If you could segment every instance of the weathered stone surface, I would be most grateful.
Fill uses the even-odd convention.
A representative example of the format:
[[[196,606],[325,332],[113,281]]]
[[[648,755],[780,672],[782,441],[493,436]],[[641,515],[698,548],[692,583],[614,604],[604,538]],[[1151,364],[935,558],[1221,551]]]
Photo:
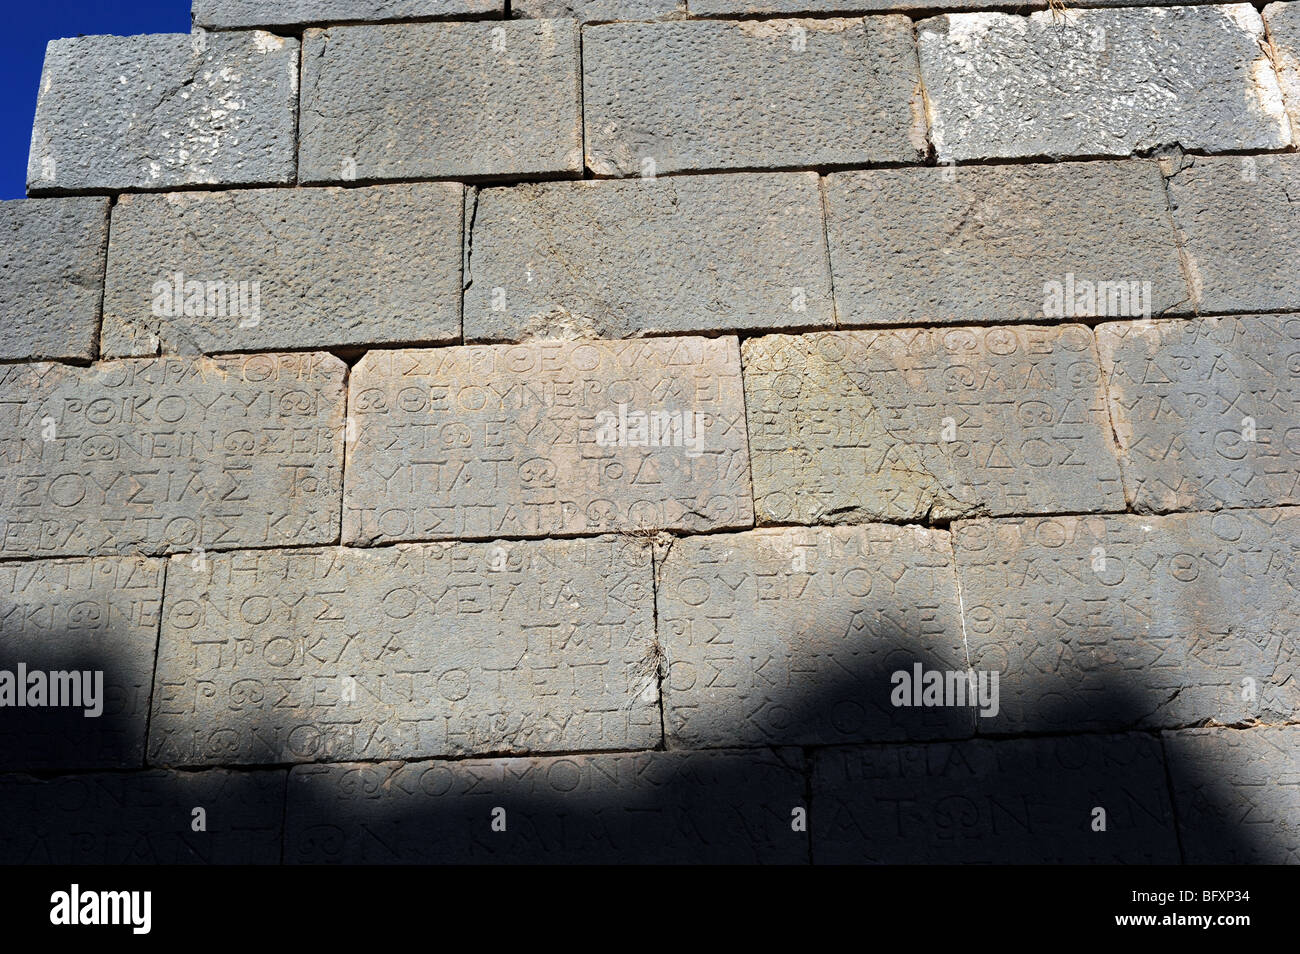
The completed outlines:
[[[1049,731],[1178,726],[1211,720],[1230,725],[1246,721],[1279,722],[1300,715],[1297,641],[1300,625],[1296,553],[1300,546],[1300,508],[1281,508],[1156,517],[1128,515],[964,522],[955,525],[954,539],[971,663],[976,670],[1000,670],[1001,712],[994,718],[981,720],[980,729],[992,732]]]
[[[364,545],[399,540],[516,537],[654,529],[709,530],[753,525],[753,514],[739,353],[735,337],[544,343],[368,353],[351,371],[349,409],[356,422],[356,440],[348,445],[343,542]]]
[[[89,359],[95,356],[99,326],[105,252],[108,236],[108,199],[86,197],[0,201],[0,359]]]
[[[0,864],[272,864],[279,863],[286,771],[237,772],[212,770],[200,772],[155,771],[64,776],[46,781],[20,776],[0,776]],[[193,831],[194,808],[204,808],[206,831]]]
[[[20,664],[28,676],[42,672],[41,708],[17,707],[18,697],[6,698],[0,711],[0,771],[37,771],[140,766],[142,760],[163,591],[163,561],[134,557],[103,557],[94,559],[0,563],[0,668],[14,680],[6,691],[31,702],[32,683],[18,676]],[[49,673],[70,673],[76,677],[73,682]]]
[[[840,324],[920,324],[1162,314],[1170,310],[1186,310],[1190,295],[1184,280],[1159,166],[1152,161],[891,169],[834,174],[827,178],[827,228]],[[1117,293],[1095,296],[1098,282],[1107,282]]]
[[[895,707],[891,700],[895,672],[966,669],[952,553],[946,531],[873,525],[853,528],[782,528],[677,540],[660,568],[657,591],[659,632],[666,656],[664,707],[666,732],[676,744],[691,746],[811,744],[971,735],[975,714],[970,706]]]
[[[578,28],[573,20],[526,21],[338,27],[308,30],[304,35],[302,110],[300,126],[300,176],[303,182],[441,177],[526,176],[582,170]]]
[[[103,351],[106,356],[253,350],[460,341],[462,186],[434,183],[350,189],[280,189],[123,196],[114,209],[104,308]]]
[[[382,549],[264,550],[212,556],[197,571],[187,557],[175,557],[169,571],[149,744],[151,764],[267,763],[653,747],[660,741],[649,545],[619,536],[580,540],[409,546]]]
[[[221,28],[242,27],[298,27],[310,24],[362,21],[456,18],[481,14],[501,14],[503,5],[499,0],[279,0],[269,3],[264,0],[192,0],[192,19],[196,26]]]
[[[92,190],[155,189],[200,184],[267,184],[292,182],[295,170],[295,127],[299,56],[298,41],[257,31],[214,34],[169,34],[129,36],[91,36],[52,40],[47,47],[29,159],[27,181],[29,194]]]
[[[1211,313],[1283,310],[1300,307],[1300,272],[1293,266],[1300,256],[1300,215],[1292,196],[1300,176],[1300,155],[1207,158],[1186,156],[1183,167],[1169,178],[1170,205],[1175,223],[1181,234],[1187,265],[1199,311]]]
[[[833,310],[818,181],[814,172],[743,175],[670,177],[653,180],[572,182],[481,190],[473,217],[469,285],[465,295],[466,336],[469,340],[589,337],[626,338],[648,333],[764,329],[833,324]]]
[[[1071,737],[820,749],[813,755],[813,861],[822,864],[1087,863],[1178,864],[1179,851],[1159,743],[1148,735],[1086,736]],[[1092,830],[1097,807],[1105,810],[1105,831]]]
[[[1252,729],[1209,728],[1161,734],[1169,763],[1184,859],[1187,864],[1295,864],[1300,862],[1300,727]]]
[[[1288,2],[1274,2],[1263,8],[1263,14],[1274,55],[1274,63],[1293,130],[1293,141],[1300,136],[1300,3]]]
[[[575,18],[584,23],[629,20],[655,20],[684,18],[686,14],[686,0],[511,0],[511,14],[515,17],[538,18]]]
[[[269,545],[327,543],[337,540],[342,478],[345,365],[327,353],[303,353],[211,358],[132,359],[78,367],[48,364],[0,365],[0,557],[100,555],[125,552],[156,553]]]
[[[598,175],[623,176],[690,169],[773,168],[916,161],[926,153],[923,107],[910,21],[900,15],[861,19],[775,20],[760,22],[701,21],[645,24],[626,23],[589,27],[582,33],[586,164]]]
[[[756,512],[760,521],[820,523],[947,518],[959,515],[1124,510],[1125,500],[1106,415],[1105,396],[1090,330],[1079,325],[815,333],[801,336],[776,335],[746,340],[743,360]]]
[[[1276,75],[1262,46],[1264,23],[1253,6],[1242,4],[1072,11],[1064,24],[1053,10],[1023,16],[997,13],[947,14],[917,23],[921,69],[928,95],[931,138],[940,161],[988,158],[1124,155],[1178,142],[1184,149],[1208,151],[1274,149],[1290,145],[1291,136]]]
[[[791,830],[792,809],[805,806],[802,758],[796,750],[690,753],[656,751],[534,759],[299,766],[290,772],[285,861],[313,863],[446,863],[450,862],[559,863],[795,863],[807,861],[808,834]],[[504,810],[505,831],[493,831],[494,809]]]
[[[1254,316],[1250,317],[1104,324],[1097,329],[1098,346],[1108,385],[1111,418],[1119,445],[1127,498],[1138,512],[1300,504],[1300,317]]]

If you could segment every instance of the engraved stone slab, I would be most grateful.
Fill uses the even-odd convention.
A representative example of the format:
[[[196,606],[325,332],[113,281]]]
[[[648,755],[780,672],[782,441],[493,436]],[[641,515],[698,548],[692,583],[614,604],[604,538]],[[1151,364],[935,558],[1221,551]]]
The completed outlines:
[[[945,531],[873,525],[853,528],[784,528],[676,540],[659,570],[658,617],[668,673],[664,691],[665,727],[674,743],[689,746],[808,744],[962,736],[973,732],[974,710],[966,705],[935,707],[894,706],[894,674],[925,670],[967,670],[949,538]]]
[[[301,353],[209,358],[142,359],[104,362],[87,367],[41,364],[0,366],[0,557],[15,557],[146,553],[267,545],[327,543],[337,540],[344,440],[343,363],[327,353]]]
[[[938,518],[966,515],[1125,509],[1092,334],[1082,325],[843,332],[754,338],[744,342],[744,376],[753,461],[755,502],[759,521],[821,523]]]
[[[689,753],[653,751],[544,758],[299,766],[290,771],[285,861],[302,863],[435,863],[464,862],[539,863],[804,863],[808,856],[808,833],[792,831],[792,809],[805,806],[802,758],[796,749],[769,751]],[[493,831],[494,816],[503,820],[506,829]]]
[[[1149,735],[1081,735],[1053,738],[818,749],[813,757],[813,861],[821,864],[980,863],[1115,863],[1178,864],[1180,856],[1160,747]],[[1092,830],[1097,807],[1105,812],[1106,831]]]
[[[626,20],[683,19],[686,15],[686,0],[512,0],[510,9],[512,17],[543,18],[555,18],[572,17],[583,23]]]
[[[192,353],[460,341],[462,186],[436,183],[354,188],[243,190],[122,196],[113,211],[112,241],[109,248],[102,351],[105,356],[148,355],[159,351]]]
[[[1254,317],[1104,324],[1097,329],[1098,346],[1108,385],[1111,416],[1119,443],[1127,496],[1138,512],[1300,504],[1300,317]]]
[[[753,525],[739,350],[735,337],[544,343],[400,351],[371,351],[351,370],[349,407],[358,428],[348,451],[343,542],[363,545],[403,539],[490,538],[607,532],[649,528],[702,530]]]
[[[197,572],[185,557],[175,557],[169,571],[149,748],[152,764],[266,763],[614,748],[650,748],[660,741],[650,555],[645,543],[616,536],[570,541],[416,545],[376,550],[339,549],[263,550],[211,556]]]
[[[481,189],[473,216],[469,285],[465,295],[466,337],[471,340],[592,337],[625,338],[650,333],[787,328],[833,324],[833,309],[818,182],[814,173],[668,177],[651,180],[570,182]]]
[[[295,27],[316,23],[464,17],[479,14],[501,13],[501,0],[277,0],[269,3],[264,0],[192,0],[192,17],[195,25],[220,28],[241,27]]]
[[[1300,4],[1293,2],[1273,2],[1264,7],[1262,13],[1274,53],[1274,61],[1288,113],[1290,117],[1294,136],[1300,135]]]
[[[1228,724],[1284,721],[1300,715],[1300,602],[1297,598],[1300,508],[1282,508],[1154,517],[1123,515],[964,522],[955,525],[954,541],[964,603],[965,629],[973,668],[1000,671],[1001,712],[980,722],[982,732],[1020,732],[1180,726],[1211,719]]]
[[[0,562],[0,668],[13,679],[0,714],[0,771],[37,771],[139,766],[142,760],[163,591],[163,561],[136,557],[103,557],[95,559]],[[18,706],[20,696],[23,703],[39,702],[38,707]]]

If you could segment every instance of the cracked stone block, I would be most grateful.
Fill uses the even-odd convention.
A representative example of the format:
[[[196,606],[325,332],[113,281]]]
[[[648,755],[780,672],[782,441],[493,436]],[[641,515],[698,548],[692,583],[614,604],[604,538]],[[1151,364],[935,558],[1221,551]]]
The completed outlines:
[[[1185,158],[1183,167],[1168,179],[1171,213],[1182,238],[1185,259],[1199,311],[1212,313],[1286,310],[1300,307],[1300,274],[1294,266],[1300,255],[1300,212],[1294,196],[1300,194],[1300,155]]]
[[[1046,732],[1177,727],[1212,720],[1226,724],[1287,721],[1300,716],[1298,668],[1300,508],[1283,508],[1165,516],[1118,515],[962,522],[954,525],[954,540],[971,666],[1000,672],[1001,712],[979,724],[987,732]]]
[[[101,557],[87,560],[0,562],[0,668],[8,685],[0,684],[0,771],[39,771],[138,767],[142,761],[163,590],[163,566],[160,560],[132,557]]]
[[[1148,735],[1084,736],[1034,739],[980,740],[922,745],[849,747],[818,749],[813,757],[813,861],[820,864],[958,864],[968,863],[1031,864],[1179,864],[1179,849],[1159,743]],[[1105,830],[1093,827],[1104,820]]]
[[[872,525],[852,528],[785,528],[677,539],[658,569],[657,603],[660,637],[665,652],[664,713],[666,733],[674,745],[693,747],[786,744],[798,745],[964,736],[973,734],[975,711],[965,698],[944,706],[905,705],[895,695],[899,673],[912,679],[916,669],[963,672],[967,669],[949,537],[947,531]]]
[[[0,360],[27,359],[91,359],[95,356],[99,329],[105,249],[108,238],[108,199],[72,196],[68,198],[15,200],[0,203]]]
[[[645,21],[686,18],[686,0],[511,0],[511,16],[518,18],[575,18],[583,23],[629,20]]]
[[[1163,180],[1156,162],[1131,161],[1052,164],[889,169],[831,174],[826,180],[827,230],[840,324],[922,324],[1156,315],[1187,308],[1189,294],[1179,260],[1177,240],[1169,220]]]
[[[1283,728],[1207,728],[1161,733],[1169,765],[1185,862],[1189,864],[1300,864],[1300,742],[1300,727],[1291,726]]]
[[[1041,11],[1025,16],[996,13],[945,14],[916,24],[921,67],[929,102],[930,136],[940,161],[998,158],[1128,155],[1178,143],[1185,151],[1264,150],[1285,148],[1292,141],[1278,80],[1264,47],[1264,22],[1252,5],[1242,4],[1083,10],[1067,12]]]
[[[753,526],[753,511],[739,351],[736,338],[686,338],[621,341],[554,342],[367,353],[351,371],[349,407],[357,437],[347,445],[343,542],[363,546],[399,540],[484,539],[663,529],[698,531]]]
[[[0,776],[0,862],[5,864],[110,865],[144,864],[276,864],[280,862],[286,771],[242,772],[211,770],[200,772],[151,771],[63,776],[44,781],[22,776]],[[204,831],[194,831],[195,809],[203,809]]]
[[[300,766],[290,770],[285,861],[292,863],[759,863],[807,863],[809,834],[792,830],[792,809],[805,807],[803,761],[797,750],[691,753],[661,751],[444,762],[374,763]]]
[[[411,545],[371,550],[343,548],[245,551],[211,556],[202,564],[178,555],[169,568],[149,742],[150,764],[246,764],[653,747],[660,742],[650,547],[644,542],[619,536],[594,539]]]
[[[1138,513],[1300,504],[1300,318],[1288,316],[1249,317],[1104,324],[1097,328],[1098,347],[1108,386],[1111,418],[1119,445],[1127,498]]]
[[[213,34],[165,34],[128,36],[90,36],[50,40],[41,81],[27,175],[28,192],[33,195],[91,190],[161,189],[206,184],[236,185],[289,183],[294,180],[299,49],[297,40],[251,31]]]
[[[850,19],[628,23],[593,26],[583,30],[583,103],[587,165],[599,176],[646,176],[669,171],[798,167],[885,162],[917,162],[926,152],[924,111],[910,21],[900,15]]]
[[[276,0],[270,3],[265,0],[192,0],[192,19],[195,25],[202,27],[227,28],[272,27],[299,27],[312,24],[340,22],[455,18],[502,13],[501,0]]]
[[[201,358],[131,359],[80,367],[39,363],[0,367],[0,557],[40,557],[173,552],[253,546],[332,543],[338,538],[344,434],[344,363],[327,353],[300,353]]]
[[[304,34],[303,83],[300,134],[301,180],[310,183],[438,177],[475,178],[575,173],[582,170],[578,25],[572,20],[524,20],[499,22],[426,23],[308,29]]]
[[[460,341],[462,187],[457,184],[390,184],[368,188],[272,189],[123,196],[115,207],[108,256],[102,351],[107,356],[191,353]]]
[[[746,339],[743,360],[755,507],[759,522],[836,523],[879,519],[897,521],[1040,512],[1124,510],[1125,502],[1092,335],[1084,325],[834,332]]]
[[[1300,135],[1300,3],[1286,2],[1274,2],[1263,8],[1263,15],[1274,54],[1274,62],[1292,127],[1293,140]]]
[[[472,219],[470,284],[465,293],[466,336],[469,340],[552,338],[627,338],[649,333],[763,329],[832,324],[834,319],[818,182],[815,173],[780,173],[739,176],[683,176],[649,180],[564,182],[481,190]]]

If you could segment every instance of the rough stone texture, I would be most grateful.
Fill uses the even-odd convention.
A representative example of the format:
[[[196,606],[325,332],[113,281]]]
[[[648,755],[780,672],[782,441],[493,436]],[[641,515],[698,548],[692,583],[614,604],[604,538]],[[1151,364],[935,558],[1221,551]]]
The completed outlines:
[[[1168,758],[1184,858],[1187,864],[1300,864],[1300,764],[1295,756],[1300,745],[1300,726],[1283,728],[1257,728],[1246,730],[1211,728],[1161,734]],[[1237,837],[1226,837],[1225,829],[1239,833]]]
[[[642,21],[647,20],[679,19],[686,17],[686,0],[511,0],[511,13],[512,17],[537,18],[575,18],[584,23],[630,20]]]
[[[690,0],[689,8],[691,16],[810,15],[836,13],[846,15],[887,11],[912,11],[931,12],[944,9],[1025,11],[1030,5],[1020,0]],[[1148,6],[1153,0],[1076,0],[1068,4],[1070,8],[1103,6],[1107,7]],[[1033,5],[1040,7],[1046,5],[1041,0],[1037,0]],[[1195,4],[1208,0],[1190,0]],[[513,1],[512,8],[518,8]]]
[[[299,55],[298,40],[255,31],[217,34],[168,34],[129,36],[92,36],[52,40],[48,45],[32,135],[27,178],[29,194],[93,190],[156,189],[200,184],[268,184],[292,182],[295,171],[295,130]]]
[[[666,338],[613,342],[566,342],[368,353],[351,371],[349,406],[358,434],[347,450],[343,542],[364,545],[407,539],[495,538],[653,529],[709,530],[753,525],[743,392],[736,338]],[[638,430],[634,414],[667,423]]]
[[[1300,308],[1300,272],[1293,266],[1300,256],[1300,213],[1294,203],[1295,183],[1300,180],[1300,155],[1213,158],[1187,157],[1182,168],[1169,179],[1170,206],[1183,243],[1184,256],[1199,310],[1208,313],[1266,311]]]
[[[1284,508],[1156,517],[1125,515],[969,522],[955,525],[954,542],[972,667],[1000,671],[1001,712],[981,722],[980,731],[994,732],[1173,727],[1211,720],[1229,725],[1254,720],[1275,723],[1300,716],[1297,641],[1300,625],[1296,553],[1300,546],[1300,508]]]
[[[822,749],[813,758],[813,861],[820,864],[1091,863],[1177,864],[1179,850],[1159,742],[1147,735],[1085,736],[1075,737]],[[1092,830],[1095,807],[1105,809],[1106,831]]]
[[[1263,15],[1274,54],[1274,61],[1293,131],[1293,141],[1300,138],[1300,3],[1288,2],[1274,2],[1264,8]]]
[[[827,226],[839,323],[846,324],[921,324],[1154,314],[1186,309],[1190,295],[1180,266],[1177,241],[1169,219],[1163,181],[1155,161],[891,169],[835,174],[826,179]],[[1103,296],[1091,309],[1084,291],[1099,282],[1122,283],[1126,296]],[[1064,288],[1071,275],[1075,293],[1067,300]],[[1060,285],[1060,300],[1049,294],[1051,282]]]
[[[301,179],[305,182],[435,177],[478,178],[579,172],[582,168],[578,28],[573,20],[526,21],[341,27],[308,30],[304,35],[302,110],[300,126]]]
[[[643,541],[607,536],[591,540],[407,546],[381,549],[267,550],[213,556],[197,571],[186,557],[174,557],[169,574],[149,744],[151,764],[291,762],[653,747],[660,741],[650,551]]]
[[[44,781],[21,776],[0,776],[0,864],[273,864],[280,860],[285,771],[242,772],[213,770],[187,773],[155,771],[67,776]],[[207,831],[192,830],[194,808],[204,808]]]
[[[300,27],[304,25],[353,21],[381,21],[388,20],[458,18],[477,15],[501,14],[502,0],[274,0],[192,0],[192,19],[196,26],[221,28],[242,27]]]
[[[734,745],[811,744],[972,735],[975,715],[971,707],[893,707],[893,672],[923,669],[966,670],[950,541],[945,531],[877,526],[831,529],[787,528],[677,540],[660,568],[657,592],[659,634],[666,656],[664,707],[666,733],[675,745],[703,747]]]
[[[592,181],[481,190],[473,218],[471,271],[465,297],[466,336],[468,340],[589,337],[626,338],[648,333],[785,328],[833,324],[833,308],[817,175],[810,172],[738,176],[693,176],[630,181]]]
[[[182,353],[460,341],[462,186],[438,183],[351,189],[281,189],[124,196],[114,209],[104,308],[103,353],[107,356],[156,354],[159,350]],[[208,282],[224,283],[209,305],[205,296]],[[183,296],[185,308],[176,315],[175,298]],[[203,282],[186,295],[183,288],[193,281]]]
[[[756,511],[759,521],[821,523],[952,518],[959,515],[1124,510],[1125,503],[1091,331],[1079,325],[817,333],[799,336],[774,335],[745,341],[743,359]]]
[[[1124,155],[1178,142],[1184,149],[1212,151],[1283,148],[1292,141],[1276,75],[1261,42],[1264,38],[1263,20],[1253,6],[1242,4],[1072,11],[1063,25],[1059,14],[1044,10],[1025,17],[998,13],[947,14],[917,23],[921,68],[929,100],[930,136],[940,160],[1053,156]]]
[[[342,478],[345,365],[327,353],[211,358],[136,359],[76,367],[43,363],[0,367],[0,557],[69,556],[137,552],[148,554],[244,546],[327,543],[337,540]]]
[[[99,325],[105,251],[108,238],[108,199],[78,198],[21,200],[0,202],[0,359],[89,359],[95,356]]]
[[[0,770],[28,771],[136,767],[141,765],[153,675],[155,650],[163,593],[163,561],[128,557],[103,557],[94,559],[0,563],[0,669],[11,674],[20,695],[28,688],[17,676],[20,663],[28,672],[102,673],[102,692],[79,678],[73,707],[14,708],[11,698],[0,712]],[[98,696],[99,716],[86,717],[95,705],[82,694],[87,687]],[[53,703],[54,686],[43,701]]]
[[[1300,317],[1277,316],[1104,324],[1097,329],[1098,346],[1108,385],[1111,417],[1119,444],[1127,498],[1138,512],[1300,504]]]
[[[808,834],[791,830],[792,808],[805,806],[802,758],[796,750],[696,754],[658,751],[536,759],[301,766],[290,772],[285,861],[315,863],[430,863],[467,862],[548,863],[799,863],[807,860]],[[505,831],[492,831],[493,809],[504,809]]]
[[[898,15],[859,19],[781,20],[746,22],[704,21],[594,26],[583,30],[583,104],[587,164],[598,176],[646,175],[648,159],[657,173],[688,169],[771,168],[916,161],[926,152],[923,109],[910,21]]]

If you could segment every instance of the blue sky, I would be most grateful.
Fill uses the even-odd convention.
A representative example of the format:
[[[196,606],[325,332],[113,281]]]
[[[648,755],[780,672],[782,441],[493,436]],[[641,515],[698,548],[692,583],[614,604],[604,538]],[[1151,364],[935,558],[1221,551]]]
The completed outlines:
[[[0,72],[7,95],[0,102],[0,200],[25,197],[26,166],[45,46],[50,39],[88,34],[190,33],[190,0],[36,0],[29,2],[6,4],[0,29]]]

